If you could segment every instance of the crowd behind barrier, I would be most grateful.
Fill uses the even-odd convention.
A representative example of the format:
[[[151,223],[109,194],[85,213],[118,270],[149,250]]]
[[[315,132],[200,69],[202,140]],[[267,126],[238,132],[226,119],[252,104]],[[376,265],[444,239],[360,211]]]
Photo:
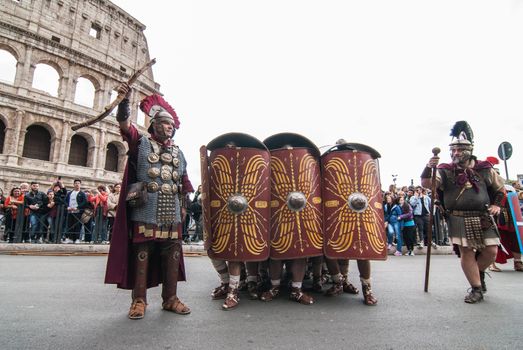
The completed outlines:
[[[67,190],[59,178],[44,192],[40,190],[40,186],[37,182],[25,183],[13,187],[6,196],[0,188],[0,241],[12,243],[33,243],[37,244],[48,243],[78,244],[82,243],[99,244],[109,244],[110,240],[120,193],[120,183],[109,186],[100,185],[95,189],[81,189],[81,180],[75,180],[72,189]],[[186,221],[184,227],[183,238],[186,243],[192,242],[203,243],[203,236],[200,192],[200,186],[192,201],[188,200]]]
[[[107,188],[101,185],[94,189],[81,189],[81,180],[75,180],[75,187],[68,191],[58,179],[45,193],[39,190],[39,185],[35,182],[13,187],[7,196],[0,190],[0,240],[12,243],[74,243],[109,244],[120,192],[120,183]],[[420,248],[428,244],[426,236],[428,230],[430,205],[432,198],[430,191],[420,186],[405,186],[400,189],[391,184],[388,191],[383,191],[385,219],[387,226],[388,249],[396,251],[399,256],[403,245],[407,245],[407,255],[413,255],[412,247],[408,247],[409,239],[408,232],[413,231],[413,242]],[[203,222],[201,200],[201,186],[199,186],[192,199],[187,201],[187,214],[182,237],[185,243],[195,242],[201,244],[203,239]],[[437,200],[434,204],[434,223],[432,229],[432,246],[449,245],[448,228],[443,209]],[[410,229],[408,223],[411,218],[414,223],[414,230]],[[520,187],[515,185],[516,190],[523,196]],[[73,195],[77,197],[72,200]]]

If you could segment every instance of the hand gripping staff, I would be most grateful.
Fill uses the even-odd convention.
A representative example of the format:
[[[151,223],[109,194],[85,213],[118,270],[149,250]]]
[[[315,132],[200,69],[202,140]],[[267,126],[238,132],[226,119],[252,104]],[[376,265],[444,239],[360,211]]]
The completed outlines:
[[[83,122],[76,124],[71,127],[72,130],[75,131],[79,129],[93,124],[97,122],[102,120],[109,115],[114,108],[125,98],[125,95],[119,94],[114,101],[105,107],[103,112],[97,116],[89,119]],[[156,59],[153,59],[147,63],[134,73],[126,83],[130,86],[136,82],[137,78],[147,70],[151,66],[156,63]]]
[[[434,203],[436,195],[436,177],[437,165],[432,166],[431,179],[431,200],[429,218],[429,223],[427,235],[427,243],[426,266],[425,275],[424,292],[428,292],[428,288],[430,267],[430,263],[432,242],[432,229],[434,222]],[[433,157],[437,157],[441,150],[437,146],[432,149]]]

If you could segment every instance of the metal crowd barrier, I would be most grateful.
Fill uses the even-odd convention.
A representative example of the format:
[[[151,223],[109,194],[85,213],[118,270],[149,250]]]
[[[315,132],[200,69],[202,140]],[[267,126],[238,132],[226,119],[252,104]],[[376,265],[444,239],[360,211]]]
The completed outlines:
[[[49,217],[50,213],[43,214],[39,213],[36,214],[36,227],[31,227],[30,218],[30,214],[24,213],[24,204],[18,205],[16,218],[8,212],[4,213],[3,222],[5,229],[3,234],[7,241],[15,243],[38,243],[42,242],[55,243],[64,243],[67,237],[74,233],[79,233],[79,241],[89,243],[97,243],[108,242],[110,238],[110,230],[108,218],[103,215],[103,209],[100,205],[96,210],[90,209],[93,215],[83,223],[81,216],[68,213],[66,205],[61,204],[57,205],[56,217]]]

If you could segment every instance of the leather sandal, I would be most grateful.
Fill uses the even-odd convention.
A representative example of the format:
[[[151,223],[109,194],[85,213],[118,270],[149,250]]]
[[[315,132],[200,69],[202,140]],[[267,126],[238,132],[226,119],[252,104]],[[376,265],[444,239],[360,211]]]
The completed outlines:
[[[362,284],[362,288],[364,300],[363,301],[365,305],[372,306],[376,305],[378,302],[378,301],[374,296],[372,293],[372,292],[371,288],[369,284]]]
[[[521,261],[514,261],[514,270],[516,271],[523,272],[523,262]]]
[[[216,300],[223,299],[227,296],[229,285],[228,283],[222,283],[220,286],[215,288],[211,293],[212,300]]]
[[[231,310],[237,307],[239,302],[238,289],[233,289],[229,286],[228,292],[223,305],[222,304],[222,309],[227,310]]]
[[[358,288],[353,285],[353,284],[349,282],[347,277],[344,277],[343,286],[343,292],[346,293],[351,294],[355,294],[353,295],[359,294],[359,292]]]
[[[488,269],[491,271],[496,272],[500,272],[502,271],[499,267],[494,264],[496,263],[494,263],[490,265]]]
[[[292,286],[290,295],[290,299],[300,303],[304,305],[310,305],[314,303],[314,298],[309,295],[302,292],[301,288],[293,287]]]
[[[280,290],[280,286],[274,286],[269,289],[269,290],[264,292],[260,298],[261,300],[266,302],[271,301],[276,298],[279,294]]]
[[[336,283],[333,284],[325,293],[326,296],[337,296],[342,294],[343,292],[343,284],[340,280],[340,282]]]
[[[471,287],[469,290],[469,294],[465,295],[464,302],[467,303],[472,304],[480,302],[483,300],[483,296],[482,289],[481,287]]]
[[[191,311],[190,308],[180,301],[180,299],[176,296],[172,296],[166,301],[162,303],[162,307],[164,310],[173,312],[177,314],[184,315],[190,314]]]
[[[128,318],[134,320],[138,319],[142,319],[144,317],[147,304],[142,298],[137,298],[133,300],[133,301],[128,314]]]

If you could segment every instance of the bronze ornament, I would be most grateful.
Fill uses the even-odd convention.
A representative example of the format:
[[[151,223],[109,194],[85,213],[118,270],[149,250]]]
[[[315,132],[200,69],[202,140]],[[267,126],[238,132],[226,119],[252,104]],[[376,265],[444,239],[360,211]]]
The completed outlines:
[[[153,164],[158,162],[160,158],[158,154],[154,153],[150,153],[147,157],[149,163]]]
[[[156,182],[152,181],[147,184],[147,190],[152,193],[157,192],[159,188],[159,184]]]

